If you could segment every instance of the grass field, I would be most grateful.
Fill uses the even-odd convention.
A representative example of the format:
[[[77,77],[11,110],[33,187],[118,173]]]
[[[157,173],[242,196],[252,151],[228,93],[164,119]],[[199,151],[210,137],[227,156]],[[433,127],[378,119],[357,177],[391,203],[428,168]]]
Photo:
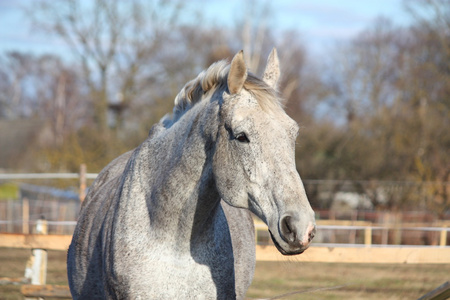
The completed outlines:
[[[257,262],[255,278],[247,294],[248,299],[274,298],[281,299],[416,299],[450,279],[450,264],[440,265],[410,265],[398,264],[394,265],[376,264],[344,264],[310,263],[298,262],[295,258],[288,262]],[[30,250],[0,248],[0,277],[22,277]],[[67,285],[65,262],[66,253],[62,251],[49,251],[47,282],[51,284]],[[11,300],[22,299],[19,285],[0,285],[0,300]],[[276,296],[297,292],[298,293],[280,298]]]

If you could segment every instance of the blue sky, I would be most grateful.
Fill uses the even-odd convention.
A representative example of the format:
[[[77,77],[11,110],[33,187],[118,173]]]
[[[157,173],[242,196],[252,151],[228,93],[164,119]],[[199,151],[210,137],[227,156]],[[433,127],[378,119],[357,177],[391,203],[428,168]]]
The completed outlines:
[[[403,9],[401,0],[368,0],[364,1],[358,0],[279,0],[271,2],[273,18],[272,24],[281,29],[297,29],[301,34],[308,47],[313,53],[328,47],[336,42],[348,40],[370,25],[373,20],[380,16],[384,16],[392,19],[396,25],[408,25],[410,18]],[[62,54],[68,51],[63,42],[35,30],[25,16],[22,7],[26,6],[33,0],[0,0],[0,52],[15,50],[39,54],[48,53]],[[187,0],[188,5],[192,8],[201,8],[208,18],[218,24],[225,26],[231,25],[236,20],[235,16],[241,8],[243,1],[237,0],[226,1],[220,0]],[[261,0],[255,0],[257,4]]]
[[[336,42],[348,40],[367,27],[378,17],[386,17],[392,20],[394,25],[399,25],[406,26],[410,24],[411,20],[410,16],[406,13],[403,7],[404,0],[279,0],[275,1],[269,1],[273,10],[274,24],[282,29],[297,29],[303,36],[303,40],[308,43],[311,50],[319,50]],[[204,0],[202,1],[191,1],[191,3],[200,3],[204,6],[204,10],[210,12],[218,22],[226,23],[232,20],[236,10],[241,6],[243,1],[235,0],[227,1],[227,5],[223,5],[224,1],[220,0]],[[258,3],[263,1],[255,0]]]

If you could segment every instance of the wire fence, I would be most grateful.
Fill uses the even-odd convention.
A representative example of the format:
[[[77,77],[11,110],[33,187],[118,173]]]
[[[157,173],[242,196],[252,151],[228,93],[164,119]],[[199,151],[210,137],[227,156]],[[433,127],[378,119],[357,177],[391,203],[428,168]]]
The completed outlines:
[[[444,218],[437,219],[435,213],[429,212],[404,212],[400,213],[375,211],[363,205],[368,204],[368,198],[364,198],[364,193],[358,193],[354,190],[355,184],[361,186],[374,186],[372,181],[357,181],[353,182],[338,180],[305,180],[305,187],[315,187],[315,196],[334,199],[330,209],[316,210],[317,225],[318,230],[313,243],[320,245],[363,245],[367,246],[386,245],[402,245],[443,246],[450,245],[449,234],[450,216],[443,214]],[[21,191],[15,200],[0,201],[0,232],[21,233],[33,233],[34,226],[39,219],[46,219],[48,223],[48,234],[72,234],[75,227],[82,199],[86,192],[87,186],[86,181],[95,179],[99,174],[86,172],[86,167],[82,166],[79,173],[32,173],[0,174],[0,184],[4,182],[20,182]],[[71,180],[75,185],[72,189],[72,194],[64,193],[51,187],[45,187],[38,184],[33,186],[29,185],[30,180],[34,182],[49,182],[49,180]],[[272,244],[266,225],[256,222],[257,243],[261,245]],[[380,182],[384,185],[394,185],[408,187],[415,186],[414,182],[397,181],[399,182]],[[435,187],[436,182],[424,182],[421,186]],[[347,206],[341,210],[343,201]],[[378,190],[379,197],[384,193]],[[334,195],[329,191],[335,190]],[[448,182],[443,186],[450,186]]]
[[[450,246],[450,234],[447,233],[450,231],[450,224],[446,223],[441,226],[429,227],[420,227],[408,224],[399,224],[394,227],[390,226],[382,226],[374,224],[360,225],[341,225],[336,221],[337,224],[325,224],[317,220],[317,230],[313,241],[313,245],[318,246],[359,246],[373,247],[380,246],[437,246],[441,247]],[[267,225],[259,221],[255,221],[256,237],[256,242],[260,245],[271,245],[272,243],[268,230]]]

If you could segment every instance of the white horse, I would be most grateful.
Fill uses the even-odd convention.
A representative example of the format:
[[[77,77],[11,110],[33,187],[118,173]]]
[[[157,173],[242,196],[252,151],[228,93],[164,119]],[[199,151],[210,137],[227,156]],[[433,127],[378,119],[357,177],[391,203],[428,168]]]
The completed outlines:
[[[213,64],[185,86],[176,98],[173,117],[153,126],[148,137],[138,148],[119,157],[107,166],[92,185],[83,206],[68,254],[68,275],[73,299],[243,299],[253,277],[255,262],[254,230],[250,210],[267,224],[274,243],[283,255],[301,254],[309,245],[315,231],[314,214],[307,199],[302,182],[295,166],[295,142],[299,127],[283,110],[276,92],[279,69],[278,57],[274,48],[269,58],[262,80],[247,71],[242,51],[235,55],[230,65],[223,61]]]

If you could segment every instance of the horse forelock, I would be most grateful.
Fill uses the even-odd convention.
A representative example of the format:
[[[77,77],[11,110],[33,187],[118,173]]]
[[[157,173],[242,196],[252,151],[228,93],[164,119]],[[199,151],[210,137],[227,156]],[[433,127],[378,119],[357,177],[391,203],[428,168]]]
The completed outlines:
[[[261,79],[251,73],[249,73],[247,78],[244,84],[244,88],[256,98],[261,109],[267,112],[271,113],[275,112],[276,113],[281,111],[279,110],[284,110],[283,102],[278,94],[279,93],[267,84]]]
[[[194,105],[204,99],[209,99],[209,97],[203,97],[207,92],[211,95],[216,91],[227,91],[227,81],[230,65],[227,61],[223,60],[212,64],[209,68],[203,71],[194,79],[188,82],[182,89],[175,98],[172,118],[171,123],[175,122],[188,110]],[[283,106],[277,92],[263,81],[263,80],[249,72],[247,78],[244,84],[244,88],[256,98],[260,106],[263,110],[268,112],[279,111]]]

